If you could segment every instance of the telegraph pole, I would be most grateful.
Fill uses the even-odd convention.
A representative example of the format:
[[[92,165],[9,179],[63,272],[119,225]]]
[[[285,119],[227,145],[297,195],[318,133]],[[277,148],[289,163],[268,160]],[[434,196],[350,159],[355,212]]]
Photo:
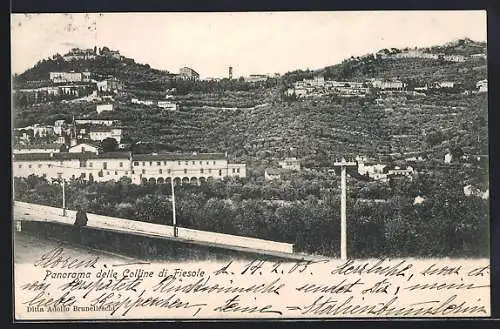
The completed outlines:
[[[347,257],[347,227],[346,204],[346,166],[356,166],[356,162],[349,162],[342,158],[341,162],[335,162],[334,165],[341,168],[341,244],[340,248],[341,254],[341,259],[346,261]]]
[[[175,199],[174,184],[174,180],[172,174],[171,177],[171,184],[172,202],[172,207],[173,221],[174,237],[177,237],[177,229],[176,214]]]
[[[63,201],[62,199],[63,203],[62,205],[63,209],[63,216],[66,216],[66,206],[65,187],[66,183],[65,179],[62,179],[62,195]]]

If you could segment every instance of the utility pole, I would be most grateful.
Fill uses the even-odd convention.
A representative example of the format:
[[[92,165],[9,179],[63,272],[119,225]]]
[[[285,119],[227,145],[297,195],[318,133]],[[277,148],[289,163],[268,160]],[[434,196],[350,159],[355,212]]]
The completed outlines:
[[[174,184],[174,180],[172,174],[171,177],[171,184],[172,202],[172,207],[173,221],[174,237],[177,237],[177,229],[176,214],[175,199]]]
[[[63,216],[66,216],[66,204],[65,187],[66,183],[65,179],[62,179],[62,191],[63,205],[62,203],[63,211]]]
[[[356,162],[348,161],[343,158],[340,162],[335,162],[334,165],[341,168],[341,244],[340,248],[341,254],[341,259],[346,261],[347,257],[347,226],[346,203],[346,166],[356,166]]]

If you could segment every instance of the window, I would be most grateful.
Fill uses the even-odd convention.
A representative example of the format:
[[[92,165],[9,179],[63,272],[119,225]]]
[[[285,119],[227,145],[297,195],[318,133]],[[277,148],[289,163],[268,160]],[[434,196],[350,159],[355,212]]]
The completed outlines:
[[[134,163],[134,166],[138,166],[139,164],[138,160],[137,162],[136,160]]]
[[[170,174],[171,173],[171,169],[167,169],[167,173]]]
[[[63,165],[63,161],[60,161],[59,164],[62,165]]]
[[[117,175],[118,175],[118,172],[115,170],[114,174]]]
[[[209,175],[212,171],[212,169],[208,169],[208,170]]]
[[[195,165],[195,161],[192,161],[192,165]]]
[[[134,174],[135,174],[135,170],[132,170],[131,173]]]
[[[202,169],[204,168],[200,169],[200,173],[203,174],[204,173],[204,169]]]
[[[187,169],[184,169],[184,174],[187,174]]]
[[[106,175],[110,175],[110,172],[108,171],[107,170]]]
[[[209,165],[209,161],[206,161],[206,164]]]
[[[19,163],[18,168],[22,168],[22,165],[20,164]]]
[[[240,173],[240,168],[238,168],[236,169],[237,173]]]
[[[178,161],[178,165],[180,166],[181,165],[181,161]]]
[[[217,164],[216,163],[216,161],[213,161],[213,165]]]
[[[161,166],[161,162],[159,160],[157,163],[157,166]]]
[[[142,165],[143,166],[145,166],[145,162],[143,160]]]
[[[123,167],[123,162],[120,162],[119,165],[119,167]]]
[[[29,166],[28,164],[28,168],[32,168],[32,167],[31,163]]]
[[[81,150],[82,153],[86,152],[85,151],[85,147],[82,147]]]
[[[103,162],[103,169],[107,169],[107,162]]]
[[[128,175],[128,171],[125,171],[125,175]]]
[[[89,167],[92,168],[93,167],[93,163],[91,162],[89,162]]]
[[[152,166],[152,161],[151,162],[150,160],[149,165]]]
[[[53,166],[50,164],[47,165],[49,169],[50,168]]]
[[[42,166],[42,164],[38,164],[38,168],[41,168]]]
[[[159,169],[159,174],[162,174],[162,169]]]
[[[232,168],[232,172],[235,173],[235,168]]]
[[[144,168],[143,170],[142,168],[142,174],[145,174],[146,173]]]
[[[219,176],[222,176],[222,170],[219,170]]]
[[[199,164],[202,165],[202,161],[199,161]]]
[[[165,162],[164,160],[163,163],[166,167],[167,163],[166,160]]]
[[[185,165],[188,165],[188,161],[185,161]]]

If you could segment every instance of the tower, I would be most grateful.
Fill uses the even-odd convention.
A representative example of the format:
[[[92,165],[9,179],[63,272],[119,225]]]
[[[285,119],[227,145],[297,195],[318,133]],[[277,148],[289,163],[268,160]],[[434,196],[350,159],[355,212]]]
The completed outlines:
[[[233,76],[233,70],[232,66],[229,66],[228,76],[229,80],[232,80]]]

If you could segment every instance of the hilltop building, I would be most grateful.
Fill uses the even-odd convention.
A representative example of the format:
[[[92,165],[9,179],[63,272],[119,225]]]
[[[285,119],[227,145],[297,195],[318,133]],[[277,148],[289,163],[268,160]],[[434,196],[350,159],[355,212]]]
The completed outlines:
[[[180,73],[179,74],[181,79],[186,80],[192,80],[196,81],[199,80],[200,76],[196,71],[188,67],[184,67],[180,69]]]

